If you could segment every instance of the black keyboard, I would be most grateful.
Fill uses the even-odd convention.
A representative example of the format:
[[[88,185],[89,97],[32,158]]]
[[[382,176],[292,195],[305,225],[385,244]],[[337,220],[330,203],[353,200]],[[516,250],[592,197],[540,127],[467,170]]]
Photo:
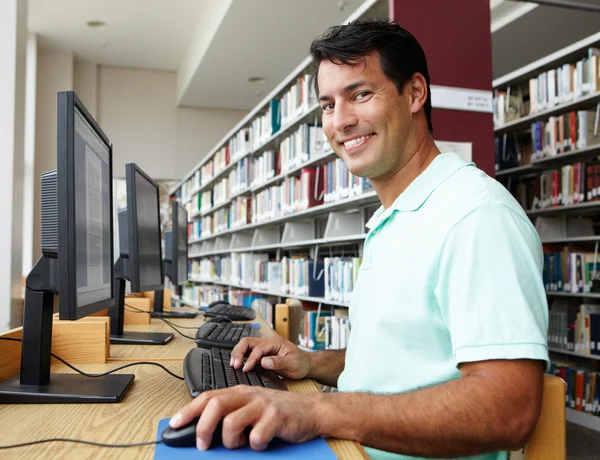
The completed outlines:
[[[215,347],[220,348],[233,349],[242,338],[247,337],[259,337],[259,327],[254,327],[250,324],[230,323],[215,323],[209,322],[200,326],[197,331],[195,340],[198,347],[205,348],[210,348]]]
[[[204,391],[231,387],[241,384],[275,389],[286,390],[285,386],[279,377],[274,372],[265,370],[258,366],[252,371],[244,372],[240,369],[237,370],[229,366],[231,355],[229,350],[214,348],[210,349],[194,348],[189,351],[184,360],[184,379],[192,397],[196,397]]]
[[[237,321],[249,321],[255,319],[256,315],[255,311],[251,308],[239,306],[225,305],[221,304],[208,308],[203,314],[208,317],[225,316],[232,320]]]

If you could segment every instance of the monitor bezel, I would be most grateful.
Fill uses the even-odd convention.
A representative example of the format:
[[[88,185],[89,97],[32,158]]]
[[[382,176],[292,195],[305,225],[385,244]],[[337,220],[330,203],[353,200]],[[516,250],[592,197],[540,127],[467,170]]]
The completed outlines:
[[[172,201],[172,247],[171,262],[173,269],[173,275],[172,284],[178,286],[185,284],[189,281],[189,268],[186,272],[186,279],[180,282],[179,269],[179,212],[185,213],[186,221],[186,226],[185,230],[187,236],[187,223],[189,223],[187,213],[184,207],[178,201]],[[186,254],[185,258],[186,262],[186,267],[188,266],[189,256],[189,246],[186,239]]]
[[[129,244],[129,280],[131,284],[131,292],[137,293],[162,289],[164,285],[164,273],[162,260],[163,260],[160,225],[160,196],[158,184],[151,178],[135,163],[128,163],[126,167],[127,207],[128,234]],[[151,183],[156,190],[157,203],[158,229],[158,240],[156,241],[159,251],[159,263],[162,283],[154,285],[142,285],[140,277],[139,240],[138,234],[139,228],[137,218],[137,184],[136,173],[138,173],[146,180]]]
[[[64,320],[77,320],[115,305],[114,288],[114,263],[113,180],[113,149],[110,141],[84,105],[73,91],[57,92],[57,163],[58,185],[58,273],[59,295],[59,319]],[[81,307],[77,306],[77,283],[76,279],[77,267],[75,181],[75,108],[79,111],[101,140],[108,147],[109,161],[109,208],[110,242],[109,246],[110,256],[109,262],[110,268],[110,297]]]

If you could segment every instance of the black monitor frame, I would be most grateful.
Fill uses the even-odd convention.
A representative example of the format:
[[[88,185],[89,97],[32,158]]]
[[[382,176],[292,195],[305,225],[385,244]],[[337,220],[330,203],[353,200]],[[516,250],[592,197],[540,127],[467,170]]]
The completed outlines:
[[[169,342],[173,337],[173,333],[134,332],[124,331],[125,289],[126,280],[131,281],[131,293],[141,292],[160,288],[163,284],[151,285],[143,285],[140,276],[139,237],[137,198],[139,192],[137,188],[136,173],[139,173],[155,187],[157,206],[156,212],[159,217],[159,192],[158,185],[143,171],[134,163],[128,163],[126,167],[127,213],[126,219],[127,225],[127,251],[120,249],[120,256],[115,264],[114,271],[115,284],[114,284],[116,304],[108,310],[111,318],[111,344],[134,344],[163,345]],[[158,228],[156,246],[159,252],[158,264],[161,275],[159,279],[164,280],[164,273],[162,261],[162,252],[160,234],[160,217],[157,221]]]
[[[153,180],[135,163],[126,164],[127,209],[128,231],[135,230],[129,234],[129,272],[127,277],[131,284],[131,292],[141,292],[157,290],[163,287],[162,281],[157,284],[143,284],[140,277],[139,238],[139,231],[137,219],[137,180],[136,173],[140,174],[146,180],[156,189],[156,213],[158,220],[158,226],[157,239],[155,243],[159,253],[160,279],[164,281],[164,268],[162,262],[163,258],[160,229],[160,215],[159,188],[157,183]]]
[[[176,201],[172,201],[172,226],[170,232],[167,232],[168,237],[170,237],[171,254],[165,251],[165,274],[170,278],[173,285],[175,286],[179,286],[188,281],[188,271],[189,249],[186,238],[186,252],[185,256],[186,266],[186,277],[184,282],[180,282],[179,263],[179,214],[184,213],[186,220],[186,226],[185,231],[187,236],[187,227],[188,219],[187,212],[180,203]]]
[[[185,231],[187,236],[187,226],[188,218],[187,211],[176,201],[172,201],[172,228],[165,233],[165,243],[165,247],[170,247],[171,251],[169,255],[167,249],[165,250],[164,269],[165,276],[170,278],[174,288],[179,295],[180,287],[178,279],[180,274],[179,271],[179,213],[184,213],[186,220],[186,226]],[[164,290],[155,290],[154,303],[154,311],[161,314],[163,317],[178,318],[192,318],[196,316],[198,312],[190,311],[173,311],[163,312],[164,294]],[[188,271],[187,266],[189,258],[189,247],[186,240],[186,275]]]
[[[59,177],[58,184],[58,214],[59,225],[66,222],[66,227],[58,231],[58,289],[60,293],[59,300],[59,316],[61,320],[77,320],[115,305],[115,296],[81,307],[77,307],[77,285],[71,281],[76,279],[77,266],[76,251],[76,205],[75,172],[75,110],[78,110],[109,150],[110,205],[109,209],[112,214],[113,206],[112,186],[113,168],[113,151],[111,142],[73,91],[58,92],[57,103],[57,169]],[[114,293],[112,261],[114,260],[114,227],[111,213],[110,222],[110,256],[111,268],[110,281],[111,285],[110,292]],[[65,176],[65,180],[59,179]]]
[[[57,170],[42,174],[41,185],[42,231],[42,255],[26,279],[22,337],[20,374],[0,384],[0,404],[57,403],[104,403],[120,401],[134,381],[134,374],[116,374],[93,378],[75,374],[50,374],[54,301],[54,295],[59,295],[59,319],[64,320],[75,320],[99,311],[114,303],[113,289],[109,289],[109,297],[78,308],[76,268],[77,264],[75,181],[75,113],[77,109],[107,148],[109,153],[109,188],[110,210],[107,217],[110,225],[110,269],[112,274],[113,235],[112,192],[112,145],[73,91],[66,91],[57,93]]]

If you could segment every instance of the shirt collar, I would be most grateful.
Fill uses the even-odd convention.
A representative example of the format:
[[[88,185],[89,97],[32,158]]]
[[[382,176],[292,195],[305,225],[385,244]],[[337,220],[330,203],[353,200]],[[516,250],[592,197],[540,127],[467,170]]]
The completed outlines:
[[[400,194],[392,205],[387,210],[381,205],[366,225],[370,229],[377,226],[395,210],[402,212],[410,212],[419,209],[422,205],[434,191],[441,184],[455,172],[465,166],[475,166],[473,162],[467,163],[457,154],[453,152],[438,154],[426,169],[410,183],[408,187]]]

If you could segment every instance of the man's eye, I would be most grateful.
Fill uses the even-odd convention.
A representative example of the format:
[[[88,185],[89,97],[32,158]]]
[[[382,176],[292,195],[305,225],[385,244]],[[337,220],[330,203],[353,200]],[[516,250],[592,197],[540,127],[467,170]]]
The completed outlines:
[[[355,99],[358,100],[362,99],[369,95],[369,92],[367,91],[361,91],[363,92],[359,92],[356,96]]]
[[[328,111],[333,109],[333,104],[329,103],[322,105],[322,109],[325,111]]]

